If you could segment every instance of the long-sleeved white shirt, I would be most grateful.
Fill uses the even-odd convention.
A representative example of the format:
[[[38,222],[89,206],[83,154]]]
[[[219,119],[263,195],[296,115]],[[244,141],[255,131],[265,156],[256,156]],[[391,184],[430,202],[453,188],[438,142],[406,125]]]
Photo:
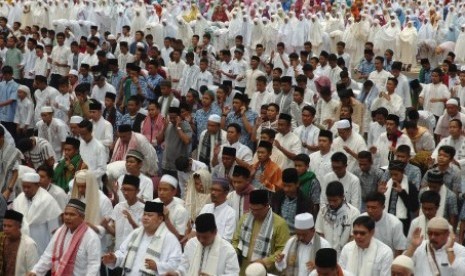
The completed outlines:
[[[403,250],[407,249],[407,245],[406,238],[403,232],[403,225],[401,221],[395,216],[385,211],[384,210],[382,216],[379,221],[375,221],[375,233],[374,237],[388,246],[393,250]],[[366,212],[360,215],[363,216],[369,216]]]
[[[84,275],[89,276],[95,276],[99,275],[101,262],[101,257],[100,240],[96,233],[90,228],[88,228],[83,237],[80,244],[76,255],[74,267],[73,276],[80,276]],[[34,267],[32,271],[38,276],[44,276],[52,268],[52,256],[56,241],[57,243],[58,234],[61,229],[59,229],[54,235],[46,250],[42,255],[39,261]],[[68,249],[73,236],[73,234],[68,230],[65,236],[64,245],[64,250]]]
[[[351,155],[344,150],[344,146],[346,146],[350,149],[357,154],[361,151],[367,150],[367,147],[365,141],[361,135],[352,130],[350,137],[344,141],[340,136],[333,140],[332,149],[335,152],[341,152],[345,154],[348,158],[348,163],[347,170],[352,172],[357,165],[357,160]]]
[[[145,205],[142,202],[138,201],[134,204],[130,206],[123,198],[114,208],[110,216],[111,220],[113,220],[115,229],[115,248],[119,248],[125,239],[131,234],[134,229],[128,220],[126,216],[124,216],[123,211],[126,209],[134,221],[135,221],[140,227]]]
[[[231,243],[233,237],[236,226],[235,215],[236,217],[236,211],[232,207],[228,205],[227,201],[226,201],[220,205],[215,207],[215,203],[211,203],[204,205],[199,214],[212,213],[215,217],[215,221],[218,229],[218,233],[221,237]]]
[[[66,140],[67,135],[69,130],[67,125],[61,120],[54,117],[48,126],[43,120],[39,121],[36,125],[38,130],[38,137],[46,139],[52,146],[54,150],[56,156],[59,161],[62,155],[62,145]]]
[[[105,148],[101,142],[94,138],[88,143],[81,139],[80,147],[79,151],[83,161],[87,166],[95,175],[100,184],[101,182],[101,178],[106,172],[106,164],[108,159]]]
[[[285,135],[280,134],[282,133],[278,133],[275,138],[275,141],[278,141],[282,147],[291,152],[295,154],[298,154],[303,153],[302,144],[300,139],[297,135],[292,132],[289,132]],[[286,158],[287,160],[285,167],[281,169],[284,169],[294,167],[294,162],[292,159]]]
[[[34,116],[34,105],[31,99],[27,98],[21,100],[18,99],[15,113],[14,122],[14,123],[19,124],[20,127],[28,126],[28,129],[32,129],[34,126],[33,122]]]
[[[361,207],[361,187],[359,178],[347,170],[346,173],[341,179],[335,173],[331,171],[324,176],[320,181],[321,191],[326,191],[326,188],[329,183],[333,181],[338,181],[342,183],[344,187],[344,192],[346,201],[358,209],[362,208]],[[327,198],[325,192],[321,192],[320,197],[320,204],[328,204]]]
[[[71,53],[70,48],[67,47],[63,45],[64,46],[55,45],[51,53],[52,62],[51,69],[51,73],[54,74],[58,74],[62,76],[66,76],[69,70],[69,67],[65,66],[57,66],[52,64],[56,62],[60,64],[68,64],[68,57]]]
[[[436,259],[439,269],[441,275],[456,276],[464,275],[463,274],[465,270],[465,247],[458,244],[459,243],[454,243],[453,247],[455,255],[455,259],[452,265],[449,263],[445,246],[438,250],[434,249],[434,255]],[[429,241],[424,241],[415,251],[414,255],[412,256],[415,266],[415,275],[433,275],[431,270],[426,251],[426,247]]]

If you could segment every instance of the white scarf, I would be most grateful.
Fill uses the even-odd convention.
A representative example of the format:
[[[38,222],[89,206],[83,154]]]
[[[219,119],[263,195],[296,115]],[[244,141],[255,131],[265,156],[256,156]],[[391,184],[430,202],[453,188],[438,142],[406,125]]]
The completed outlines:
[[[14,200],[12,209],[19,212],[23,214],[25,219],[29,225],[36,224],[40,224],[48,222],[59,217],[61,213],[61,210],[55,200],[52,200],[53,197],[44,189],[40,187],[33,198],[31,205],[23,192]]]
[[[148,246],[145,259],[151,259],[157,262],[160,260],[161,253],[163,248],[164,240],[166,236],[167,229],[165,223],[161,223],[157,229],[150,242],[150,245]],[[130,240],[128,244],[128,251],[127,255],[123,264],[123,268],[125,272],[130,272],[133,268],[136,255],[143,238],[145,231],[143,227],[138,227],[140,228],[136,229]],[[142,275],[156,275],[156,272],[147,268],[144,265],[140,270],[142,273]]]
[[[366,250],[366,254],[362,254],[364,250],[358,247],[354,241],[354,249],[352,253],[349,258],[348,270],[356,275],[361,276],[371,276],[377,251],[378,246],[376,238],[372,238],[369,246]],[[359,261],[361,257],[364,261]],[[359,266],[360,262],[362,264],[360,268]]]
[[[202,256],[202,251],[204,247],[197,241],[198,243],[195,250],[193,260],[189,269],[187,275],[195,275],[203,273],[210,275],[217,275],[217,269],[220,252],[221,237],[217,234],[213,243],[210,247],[209,251],[204,268],[200,267],[201,260]]]
[[[423,235],[423,239],[426,240],[428,240],[427,229],[427,225],[428,221],[425,215],[421,214],[418,218],[418,223],[417,227],[421,228],[421,235]]]
[[[399,193],[397,193],[396,210],[396,217],[400,219],[407,219],[408,215],[408,211],[402,199],[400,198]],[[385,206],[389,206],[390,202],[390,198],[392,193],[393,182],[391,177],[387,183],[387,189],[385,193]],[[406,175],[403,175],[403,178],[401,183],[401,187],[405,190],[408,195],[409,192],[409,186],[408,179]]]

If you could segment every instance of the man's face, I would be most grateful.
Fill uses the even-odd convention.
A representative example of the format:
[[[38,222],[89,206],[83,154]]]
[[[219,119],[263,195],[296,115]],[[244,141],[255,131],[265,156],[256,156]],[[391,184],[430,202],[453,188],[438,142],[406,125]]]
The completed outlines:
[[[325,151],[330,149],[331,145],[331,143],[329,139],[330,138],[324,137],[319,137],[318,140],[318,145],[320,149],[321,150]]]
[[[202,233],[196,232],[196,236],[199,242],[205,247],[210,245],[213,244],[214,241],[217,233],[216,229],[214,232],[208,232]]]
[[[131,185],[123,184],[121,188],[121,191],[126,201],[128,201],[132,202],[137,199],[137,195],[139,191],[135,186]]]
[[[460,136],[461,132],[461,129],[457,122],[450,122],[449,125],[449,132],[451,136],[455,137]]]
[[[118,135],[122,143],[126,144],[130,142],[129,141],[132,135],[132,132],[118,132]]]
[[[385,126],[386,126],[386,130],[387,134],[394,134],[397,130],[397,126],[395,122],[391,120],[387,120]]]
[[[451,157],[447,153],[442,150],[439,150],[437,160],[438,165],[441,166],[448,166],[451,161]]]
[[[37,183],[23,182],[22,185],[23,191],[26,197],[26,198],[31,199],[35,196],[36,193],[39,188],[39,186]]]
[[[44,122],[44,123],[48,124],[52,121],[53,117],[53,113],[46,112],[42,112],[44,113],[41,113],[41,117]]]
[[[379,202],[375,201],[370,201],[366,202],[366,210],[368,214],[373,220],[378,221],[382,216],[383,211],[384,209],[384,205]]]
[[[392,265],[391,268],[391,276],[410,276],[413,274],[407,268],[397,265]]]
[[[266,148],[260,147],[257,150],[257,154],[258,160],[259,162],[263,162],[267,161],[270,155],[270,154],[267,150]]]
[[[299,229],[295,229],[295,234],[299,242],[306,244],[310,243],[313,238],[315,231],[314,227],[310,229],[303,230]]]
[[[375,68],[377,71],[381,71],[383,68],[383,64],[379,59],[375,59],[374,63],[375,67]]]
[[[51,178],[48,176],[46,171],[40,170],[36,173],[38,173],[40,177],[39,185],[43,188],[47,188],[51,181]]]
[[[220,125],[219,124],[214,122],[208,121],[207,124],[207,129],[210,134],[214,134],[218,133],[219,129],[220,129]]]
[[[351,128],[346,128],[344,129],[337,129],[338,133],[338,134],[343,140],[347,140],[350,137],[351,133]]]
[[[293,99],[295,102],[300,104],[301,102],[302,104],[303,99],[302,95],[298,92],[296,90],[293,94]]]
[[[232,184],[236,192],[242,192],[248,185],[248,179],[242,176],[233,176],[232,179]]]
[[[72,158],[77,152],[77,151],[73,146],[68,144],[64,144],[63,149],[63,151],[65,158]]]
[[[439,249],[443,247],[447,242],[449,237],[449,230],[435,229],[428,228],[427,231],[427,232],[429,239],[430,242],[435,249]]]
[[[347,165],[337,161],[336,162],[332,161],[331,164],[333,172],[340,178],[344,177],[346,173],[346,171]]]
[[[281,84],[281,90],[286,93],[288,93],[292,88],[291,83],[283,82]]]
[[[137,174],[140,170],[142,166],[142,162],[138,162],[138,161],[136,158],[132,157],[127,157],[126,160],[125,167],[126,165],[126,170],[128,173],[137,175]]]
[[[372,238],[374,234],[374,229],[370,231],[365,227],[361,225],[354,225],[353,228],[353,233],[354,239],[356,243],[359,247],[365,248],[369,248],[368,247]]]
[[[227,139],[230,143],[234,143],[238,141],[239,139],[240,134],[237,132],[235,128],[231,127],[230,126],[227,130]]]
[[[176,193],[176,189],[171,185],[170,184],[161,182],[159,185],[158,190],[158,194],[161,201],[165,203],[165,202],[169,203],[172,200]]]
[[[75,208],[71,207],[66,207],[63,214],[63,221],[66,226],[71,229],[76,229],[83,221],[84,220],[83,215],[78,212]]]
[[[306,164],[302,161],[294,161],[294,166],[297,171],[297,172],[299,176],[302,175],[307,172],[308,168],[308,165]]]
[[[261,221],[265,218],[270,208],[268,205],[258,204],[250,204],[249,210],[252,215],[253,215],[254,219]]]
[[[58,44],[61,45],[63,45],[65,38],[62,36],[58,36],[56,39]]]
[[[233,156],[223,155],[222,156],[222,162],[225,168],[231,168],[233,166],[235,159]]]
[[[283,183],[283,191],[285,195],[291,198],[295,198],[299,189],[299,185],[296,183]]]
[[[435,72],[432,72],[431,75],[431,79],[434,84],[436,84],[440,82],[440,77],[439,73]]]
[[[358,160],[360,170],[364,172],[368,172],[370,170],[372,163],[369,159],[363,159],[363,158]]]
[[[206,92],[202,97],[201,102],[202,102],[202,106],[207,107],[209,107],[210,106],[212,102],[212,99],[209,95],[208,96]],[[233,108],[234,106],[234,102],[241,102],[238,100],[233,100]]]
[[[449,116],[454,117],[458,114],[459,110],[458,106],[457,106],[453,104],[446,104],[446,106],[447,112]]]
[[[211,202],[217,204],[223,203],[226,199],[227,194],[224,190],[221,184],[217,184],[213,183],[211,187],[210,198],[211,196]]]
[[[277,129],[279,133],[283,134],[287,134],[290,130],[290,123],[286,120],[282,119],[278,119]]]
[[[160,225],[163,220],[163,216],[158,214],[159,213],[151,212],[144,212],[143,216],[142,217],[142,224],[144,228],[156,228]]]
[[[335,210],[339,209],[341,205],[342,205],[344,201],[344,197],[342,196],[327,196],[328,204],[330,208],[330,209]]]
[[[429,202],[422,202],[421,205],[422,211],[425,216],[428,220],[431,219],[436,216],[437,210],[438,210],[438,206],[433,203]]]
[[[14,220],[10,219],[4,219],[3,222],[3,231],[4,235],[8,238],[16,238],[20,236],[21,234],[21,227],[20,223]]]

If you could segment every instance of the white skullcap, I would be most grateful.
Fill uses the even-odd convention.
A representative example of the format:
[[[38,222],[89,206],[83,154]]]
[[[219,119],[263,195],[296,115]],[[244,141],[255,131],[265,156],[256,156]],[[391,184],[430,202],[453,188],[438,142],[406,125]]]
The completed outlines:
[[[70,124],[78,124],[82,122],[83,120],[84,119],[80,116],[72,116],[70,119]]]
[[[221,123],[221,118],[220,116],[216,114],[213,114],[208,117],[208,121],[216,123]]]
[[[343,129],[350,128],[350,122],[346,119],[342,119],[344,120],[337,121],[336,124],[336,128],[339,129]]]
[[[164,174],[160,180],[160,183],[165,183],[169,184],[175,188],[177,188],[178,183],[177,179],[170,175],[165,174],[165,176]]]
[[[86,180],[87,174],[85,170],[80,170],[82,171],[78,171],[75,176],[75,182],[82,183],[86,183]]]
[[[107,37],[108,40],[115,40],[116,38],[113,34],[109,34]]]
[[[267,275],[266,268],[260,263],[253,263],[249,265],[248,266],[246,269],[245,274],[247,276],[265,276]]]
[[[79,76],[79,74],[77,70],[73,69],[72,68],[69,72],[69,75]]]
[[[295,229],[306,230],[310,229],[314,227],[314,221],[313,216],[309,213],[303,213],[295,216]]]
[[[428,222],[427,227],[429,229],[448,230],[449,230],[449,224],[447,220],[445,218],[441,217],[434,217]]]
[[[447,100],[446,105],[452,105],[459,106],[459,105],[458,101],[454,98],[449,98],[451,99]]]
[[[23,174],[21,180],[24,182],[34,183],[38,183],[40,180],[40,175],[34,172],[30,172],[28,173]]]
[[[139,41],[136,45],[137,48],[142,47],[140,48],[145,48],[145,47],[144,43],[140,42]]]
[[[413,260],[409,257],[405,255],[400,255],[396,257],[392,263],[392,265],[396,265],[407,269],[412,273],[414,272],[414,265]]]
[[[30,94],[30,90],[29,87],[28,87],[24,85],[20,85],[19,84],[18,91],[20,90],[28,94]]]
[[[53,112],[53,108],[50,106],[44,106],[42,107],[41,108],[41,113],[51,113]]]

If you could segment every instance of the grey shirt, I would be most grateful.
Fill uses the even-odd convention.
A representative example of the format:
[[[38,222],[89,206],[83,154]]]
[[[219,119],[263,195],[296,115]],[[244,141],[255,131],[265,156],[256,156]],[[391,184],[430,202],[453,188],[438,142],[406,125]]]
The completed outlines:
[[[165,146],[162,163],[162,168],[166,170],[176,171],[175,162],[178,157],[183,156],[188,157],[189,155],[190,144],[184,144],[179,136],[177,131],[176,126],[170,123],[165,131]],[[192,138],[192,129],[187,121],[182,121],[180,126],[182,130],[188,137]]]

